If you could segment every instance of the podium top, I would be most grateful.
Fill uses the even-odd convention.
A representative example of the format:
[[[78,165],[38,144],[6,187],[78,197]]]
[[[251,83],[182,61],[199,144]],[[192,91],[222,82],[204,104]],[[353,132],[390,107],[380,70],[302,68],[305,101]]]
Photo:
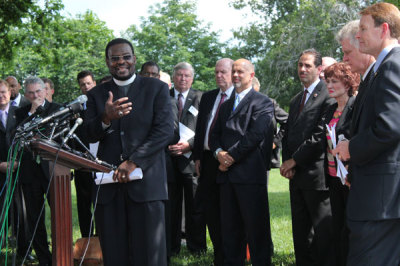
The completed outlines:
[[[42,159],[50,161],[55,161],[58,152],[58,157],[56,163],[72,169],[84,171],[95,172],[104,172],[109,173],[112,169],[103,165],[97,163],[91,160],[84,158],[72,153],[59,148],[53,145],[51,145],[45,141],[40,139],[32,141],[31,145],[32,149],[40,155]]]

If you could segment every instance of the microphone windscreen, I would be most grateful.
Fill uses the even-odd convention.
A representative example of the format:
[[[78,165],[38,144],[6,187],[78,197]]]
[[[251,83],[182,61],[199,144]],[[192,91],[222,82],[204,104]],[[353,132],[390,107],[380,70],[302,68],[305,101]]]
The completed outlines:
[[[73,113],[74,114],[79,112],[83,110],[83,107],[81,103],[79,102],[77,102],[73,104],[70,107],[70,108]]]

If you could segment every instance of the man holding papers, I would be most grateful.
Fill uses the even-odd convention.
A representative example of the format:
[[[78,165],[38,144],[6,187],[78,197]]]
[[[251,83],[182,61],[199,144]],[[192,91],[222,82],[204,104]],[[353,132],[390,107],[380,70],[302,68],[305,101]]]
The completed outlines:
[[[347,265],[400,265],[400,247],[399,243],[400,235],[400,48],[397,41],[400,36],[400,12],[396,6],[386,3],[378,3],[364,9],[360,12],[361,16],[359,30],[356,36],[359,41],[360,52],[369,54],[377,58],[368,84],[364,89],[364,97],[355,104],[351,127],[353,135],[349,141],[341,141],[334,151],[342,160],[350,160],[351,186],[347,208],[347,221],[350,231],[349,253]]]
[[[98,158],[118,167],[115,171],[113,177],[118,183],[104,184],[97,186],[99,190],[95,216],[105,265],[167,265],[164,210],[164,202],[167,198],[167,186],[164,149],[169,142],[173,135],[173,121],[167,84],[153,78],[135,76],[135,67],[136,59],[132,45],[128,40],[117,38],[108,43],[106,49],[106,62],[113,79],[92,89],[88,93],[87,111],[85,124],[90,142],[99,141]],[[142,169],[143,175],[142,179],[130,180],[131,173],[138,168]]]
[[[174,88],[170,90],[170,95],[175,98],[178,106],[178,114],[180,129],[180,141],[176,144],[169,146],[169,150],[172,156],[172,160],[174,168],[174,181],[169,180],[168,188],[168,192],[171,209],[171,251],[172,255],[179,253],[181,245],[182,203],[184,195],[186,241],[188,249],[192,252],[198,252],[206,250],[206,239],[204,222],[202,218],[201,211],[196,209],[194,203],[194,199],[197,188],[197,181],[198,177],[195,174],[194,163],[191,157],[192,151],[194,144],[194,133],[196,126],[199,105],[202,93],[191,88],[194,76],[194,69],[189,63],[181,62],[174,67],[173,76]]]

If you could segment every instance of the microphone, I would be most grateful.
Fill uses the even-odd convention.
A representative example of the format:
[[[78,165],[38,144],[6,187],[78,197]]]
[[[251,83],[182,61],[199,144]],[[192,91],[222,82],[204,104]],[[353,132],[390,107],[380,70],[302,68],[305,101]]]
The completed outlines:
[[[73,101],[63,105],[66,107],[68,107],[75,104],[76,103],[82,104],[86,102],[87,102],[88,99],[86,95],[81,95],[79,96],[74,100]]]
[[[59,117],[65,114],[70,113],[74,114],[79,112],[83,110],[83,108],[82,104],[86,102],[88,98],[87,97],[86,95],[81,95],[75,100],[69,103],[64,107],[60,110],[42,119],[39,124],[43,124],[48,122],[49,121]]]
[[[74,132],[77,128],[77,127],[83,123],[83,119],[79,117],[80,118],[77,118],[74,125],[68,133],[63,141],[61,146],[64,146],[65,144],[73,134]]]

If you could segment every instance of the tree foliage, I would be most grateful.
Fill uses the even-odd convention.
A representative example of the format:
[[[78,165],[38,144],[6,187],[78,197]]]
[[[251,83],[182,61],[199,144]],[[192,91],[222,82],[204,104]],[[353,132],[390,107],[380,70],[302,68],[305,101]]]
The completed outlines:
[[[154,61],[159,64],[162,70],[171,74],[175,64],[184,61],[191,63],[195,70],[195,79],[193,87],[202,90],[209,90],[215,87],[214,72],[215,62],[223,56],[224,45],[218,42],[218,33],[211,31],[209,25],[203,26],[201,21],[196,18],[196,3],[191,1],[171,0],[165,0],[163,3],[150,7],[149,12],[150,16],[145,18],[141,16],[141,23],[139,27],[132,24],[124,34],[127,39],[131,40],[134,45],[137,56],[138,66],[147,61]]]
[[[26,0],[0,0],[0,46],[1,50],[0,57],[1,60],[11,60],[15,52],[15,48],[19,47],[23,43],[26,36],[20,35],[10,34],[12,31],[26,27],[37,28],[35,27],[45,28],[48,23],[55,18],[60,16],[59,13],[63,6],[61,0],[49,0],[45,1],[44,6],[39,6],[38,1]]]
[[[335,40],[335,35],[348,21],[359,18],[358,12],[373,1],[361,1],[349,0],[340,2],[332,0],[305,0],[301,1],[287,0],[283,1],[277,0],[270,1],[266,0],[261,1],[253,0],[236,0],[233,4],[237,9],[249,5],[254,13],[260,17],[259,22],[253,24],[248,27],[240,29],[233,34],[240,42],[233,50],[238,50],[247,57],[253,59],[256,65],[256,74],[259,78],[264,92],[277,99],[282,105],[287,106],[294,95],[299,91],[300,85],[297,75],[297,63],[299,55],[304,49],[315,48],[324,56],[331,56],[339,60],[342,56],[339,44]]]
[[[16,47],[13,59],[1,62],[0,67],[4,77],[8,75],[14,75],[21,81],[29,75],[33,75],[50,78],[55,84],[55,100],[59,102],[63,102],[71,100],[80,94],[77,84],[76,76],[79,71],[86,69],[93,71],[99,78],[108,73],[104,57],[104,49],[106,45],[113,37],[112,31],[106,27],[105,23],[101,21],[91,12],[89,11],[82,15],[79,15],[75,18],[56,17],[46,23],[46,27],[35,24],[28,24],[23,27],[12,30],[9,33],[13,38],[23,40],[20,46]]]

